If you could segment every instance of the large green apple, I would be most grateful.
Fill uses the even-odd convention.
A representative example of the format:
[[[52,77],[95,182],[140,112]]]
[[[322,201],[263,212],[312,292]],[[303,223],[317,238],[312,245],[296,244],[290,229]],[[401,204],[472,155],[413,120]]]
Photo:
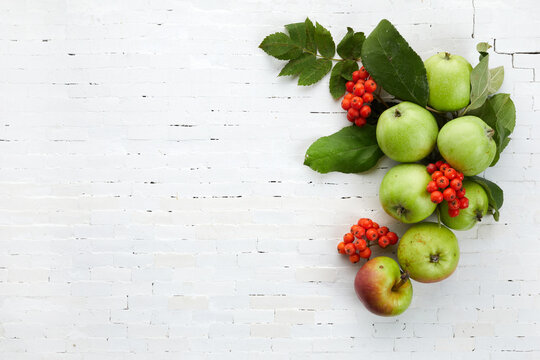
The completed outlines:
[[[426,190],[427,184],[432,180],[424,165],[414,164],[399,164],[390,169],[384,177],[381,183],[379,191],[379,199],[384,210],[391,216],[404,223],[413,223],[421,221],[431,215],[436,208],[436,204],[431,202],[430,195]]]
[[[464,116],[452,120],[445,124],[440,130],[437,141],[438,148],[442,156],[452,167],[468,176],[477,175],[486,169],[492,162],[496,154],[496,144],[493,138],[494,130],[478,117],[474,116]]]
[[[441,52],[431,57],[424,62],[427,74],[427,78],[429,86],[429,105],[437,110],[444,111],[455,111],[465,107],[469,104],[470,96],[470,74],[472,70],[472,66],[463,57],[456,55],[452,55],[446,52]]]
[[[387,156],[396,161],[403,162],[414,162],[420,160],[428,155],[435,147],[438,131],[438,125],[433,115],[427,110],[416,104],[409,102],[402,102],[383,112],[379,117],[376,129],[376,137],[380,148]]]
[[[487,193],[482,186],[472,181],[463,181],[463,187],[466,191],[466,196],[469,201],[469,207],[465,209],[461,209],[458,216],[454,217],[450,217],[448,213],[448,203],[445,201],[439,205],[441,212],[441,219],[443,223],[451,229],[460,230],[466,230],[470,229],[485,216],[488,210],[489,204]]]
[[[409,228],[400,240],[397,253],[398,260],[404,271],[408,273],[412,279],[421,282],[428,283],[440,281],[450,276],[456,268],[459,260],[459,248],[456,236],[447,228],[441,225],[429,222],[416,224]]]
[[[392,258],[382,256],[371,259],[361,267],[356,276],[354,282],[354,287],[358,297],[368,310],[375,314],[383,316],[393,316],[398,315],[405,311],[411,303],[413,290],[411,282],[406,276],[402,276],[399,266]]]

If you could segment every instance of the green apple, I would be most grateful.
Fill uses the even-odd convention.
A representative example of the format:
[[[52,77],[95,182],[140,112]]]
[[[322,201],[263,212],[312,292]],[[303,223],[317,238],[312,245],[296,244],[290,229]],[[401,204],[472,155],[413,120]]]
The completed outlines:
[[[358,297],[368,310],[375,314],[383,316],[394,316],[403,313],[411,303],[413,290],[412,285],[408,277],[402,274],[396,261],[388,257],[381,256],[372,259],[363,265],[357,273],[354,282],[354,287]]]
[[[456,55],[452,55],[446,52],[441,52],[427,59],[424,63],[426,69],[429,88],[429,105],[435,109],[441,111],[455,111],[465,107],[469,104],[470,96],[470,75],[473,67],[463,57]]]
[[[402,102],[383,112],[379,117],[376,129],[376,137],[380,148],[387,156],[396,161],[403,162],[414,162],[422,159],[428,155],[435,147],[438,131],[438,125],[433,115],[427,110],[416,104],[409,102]]]
[[[496,154],[496,144],[493,138],[494,130],[478,117],[474,116],[464,116],[452,120],[445,124],[440,130],[437,141],[438,149],[445,160],[455,169],[468,176],[477,175],[486,169],[492,162]]]
[[[417,281],[427,283],[440,281],[450,276],[456,268],[459,260],[459,248],[456,236],[447,228],[441,225],[430,222],[416,224],[409,228],[400,240],[397,253],[398,260],[404,271],[408,273],[411,278]]]
[[[431,215],[436,208],[436,204],[431,202],[430,195],[426,190],[427,184],[432,180],[429,174],[426,170],[425,166],[417,164],[400,164],[395,166],[386,173],[381,183],[379,191],[379,199],[384,210],[391,216],[404,223],[413,223],[421,221]]]
[[[486,215],[489,205],[488,197],[486,192],[482,186],[472,181],[463,181],[463,187],[466,191],[465,195],[469,201],[469,206],[465,209],[461,209],[458,216],[454,217],[450,217],[448,213],[448,204],[445,200],[440,204],[441,218],[442,222],[451,229],[460,230],[467,230],[472,228],[476,223],[481,221],[482,217]]]

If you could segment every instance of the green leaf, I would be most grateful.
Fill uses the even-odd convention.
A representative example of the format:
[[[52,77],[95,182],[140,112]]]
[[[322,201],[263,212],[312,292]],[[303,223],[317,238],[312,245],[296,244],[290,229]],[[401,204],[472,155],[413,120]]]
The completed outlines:
[[[317,22],[315,30],[315,42],[318,48],[319,53],[324,57],[328,58],[332,58],[335,54],[335,44],[333,40],[330,32]]]
[[[501,123],[510,133],[513,132],[515,125],[516,112],[514,104],[510,97],[510,94],[501,93],[493,96],[489,100],[495,112],[497,119],[497,123]]]
[[[330,78],[330,85],[329,83],[330,92],[334,99],[340,98],[345,92],[345,85],[348,80],[345,76],[352,76],[352,72],[353,72],[359,69],[357,62],[353,60],[348,60],[344,61],[341,61],[336,64],[332,70]]]
[[[471,102],[467,108],[467,110],[472,110],[478,108],[484,104],[488,95],[489,82],[490,76],[488,66],[489,56],[485,56],[479,63],[471,72]]]
[[[306,18],[305,22],[306,38],[306,49],[314,53],[316,53],[317,49],[317,46],[315,40],[315,28],[313,24],[309,18]]]
[[[319,139],[310,146],[306,153],[304,164],[321,173],[327,173],[333,171],[337,171],[345,173],[357,173],[366,171],[375,166],[378,160],[384,155],[378,146],[375,133],[376,127],[371,125],[366,125],[360,128],[355,126],[346,127],[336,133]]]
[[[489,70],[490,76],[489,84],[488,87],[488,91],[489,95],[496,93],[498,91],[502,84],[504,79],[504,66],[500,66]]]
[[[347,30],[348,32],[337,46],[337,51],[342,59],[351,59],[355,60],[360,58],[362,45],[365,39],[365,36],[363,32],[354,32],[353,28],[348,27]]]
[[[363,64],[372,77],[389,93],[400,99],[413,102],[426,107],[429,95],[429,89],[427,79],[426,70],[420,56],[414,51],[391,23],[387,20],[383,19],[365,40],[361,51],[361,55]]]
[[[301,72],[314,66],[317,58],[313,55],[308,53],[305,53],[296,59],[291,60],[287,63],[279,74],[279,76],[284,76],[299,75]]]
[[[487,51],[492,47],[486,42],[482,42],[477,44],[477,51],[480,53],[479,60],[482,60],[486,55],[487,57],[488,53]]]
[[[285,25],[285,27],[287,30],[289,34],[292,41],[296,43],[303,48],[307,47],[306,46],[306,27],[304,22],[300,23],[296,23]]]
[[[492,182],[486,179],[477,176],[467,177],[467,178],[477,183],[483,187],[487,194],[488,198],[489,206],[495,220],[499,222],[499,211],[502,207],[504,201],[504,197],[503,190],[499,186]]]
[[[305,69],[301,72],[299,76],[298,85],[304,86],[311,85],[319,81],[331,70],[332,66],[332,61],[325,59],[317,59],[313,65]]]
[[[264,51],[268,54],[278,59],[283,60],[287,60],[294,59],[300,56],[303,52],[302,48],[284,33],[278,32],[268,36],[263,40],[259,46]]]

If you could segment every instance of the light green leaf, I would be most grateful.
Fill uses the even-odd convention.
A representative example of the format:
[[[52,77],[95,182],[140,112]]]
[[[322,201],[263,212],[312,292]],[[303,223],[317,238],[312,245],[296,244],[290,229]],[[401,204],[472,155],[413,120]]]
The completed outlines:
[[[467,109],[468,110],[472,110],[478,108],[484,104],[488,95],[489,82],[490,76],[488,66],[489,56],[485,56],[479,63],[471,72],[471,102]]]
[[[387,20],[383,19],[365,40],[361,52],[363,65],[374,79],[381,86],[389,93],[402,100],[407,100],[418,104],[426,107],[429,95],[429,89],[427,81],[426,69],[419,55],[414,51],[391,23]]]
[[[360,32],[355,33],[352,28],[348,27],[348,32],[337,46],[337,51],[342,59],[351,59],[355,60],[359,58],[361,54],[361,50],[365,37],[364,33]]]
[[[466,178],[477,183],[483,187],[487,194],[488,198],[489,206],[495,220],[499,222],[499,210],[502,208],[504,200],[504,195],[503,191],[499,186],[492,182],[486,179],[476,176]]]
[[[335,44],[333,40],[330,32],[317,22],[315,30],[315,42],[318,48],[319,53],[324,57],[328,58],[332,58],[335,54]]]
[[[263,40],[259,46],[264,51],[268,54],[281,60],[287,60],[294,59],[300,56],[303,52],[302,48],[284,33],[278,32],[268,36]]]
[[[352,77],[352,72],[353,72],[359,69],[357,62],[352,60],[345,60],[337,63],[332,70],[330,78],[329,88],[332,95],[334,99],[340,98],[345,92],[345,85],[347,81],[346,75]]]
[[[486,55],[487,57],[488,53],[487,51],[492,47],[486,42],[482,42],[477,44],[477,51],[480,53],[479,60],[482,60]]]
[[[489,70],[490,76],[489,84],[488,88],[488,92],[490,95],[495,93],[498,91],[502,84],[504,79],[504,66],[500,66]]]
[[[313,55],[308,53],[303,53],[299,58],[291,60],[287,63],[279,74],[279,76],[286,76],[299,75],[301,72],[314,66],[317,58]]]
[[[337,171],[345,173],[357,173],[366,171],[375,166],[379,159],[384,155],[378,146],[375,133],[376,126],[366,125],[360,128],[355,126],[346,127],[336,133],[319,139],[310,146],[306,153],[304,164],[321,173],[327,173],[333,171]]]
[[[299,76],[298,85],[306,86],[314,84],[320,80],[331,70],[332,66],[332,61],[325,59],[317,59],[313,65],[305,69],[301,72]]]

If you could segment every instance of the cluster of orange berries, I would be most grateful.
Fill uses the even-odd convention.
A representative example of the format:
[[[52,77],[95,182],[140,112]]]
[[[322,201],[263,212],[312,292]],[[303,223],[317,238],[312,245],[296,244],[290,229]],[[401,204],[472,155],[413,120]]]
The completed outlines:
[[[469,205],[469,201],[467,197],[465,197],[465,190],[462,186],[462,182],[464,178],[464,174],[457,171],[448,164],[438,160],[435,164],[431,163],[427,165],[426,169],[431,175],[432,179],[427,186],[427,190],[430,194],[431,200],[434,203],[438,204],[445,200],[448,202],[448,212],[450,217],[455,217],[459,215],[460,209],[466,209]]]
[[[349,259],[352,263],[356,263],[362,258],[369,259],[371,252],[370,246],[375,245],[375,240],[381,248],[385,248],[390,245],[395,245],[398,241],[398,237],[396,233],[389,231],[388,227],[384,226],[380,227],[377,223],[367,218],[361,218],[358,223],[352,226],[349,233],[346,233],[343,237],[343,241],[338,244],[337,249],[339,253],[349,255]]]
[[[352,81],[348,81],[346,84],[346,89],[347,93],[344,97],[341,104],[342,108],[347,111],[347,119],[355,124],[356,126],[361,127],[365,125],[371,113],[371,103],[373,100],[373,92],[377,89],[377,84],[371,79],[369,74],[363,66],[361,69],[353,72],[352,75]]]

